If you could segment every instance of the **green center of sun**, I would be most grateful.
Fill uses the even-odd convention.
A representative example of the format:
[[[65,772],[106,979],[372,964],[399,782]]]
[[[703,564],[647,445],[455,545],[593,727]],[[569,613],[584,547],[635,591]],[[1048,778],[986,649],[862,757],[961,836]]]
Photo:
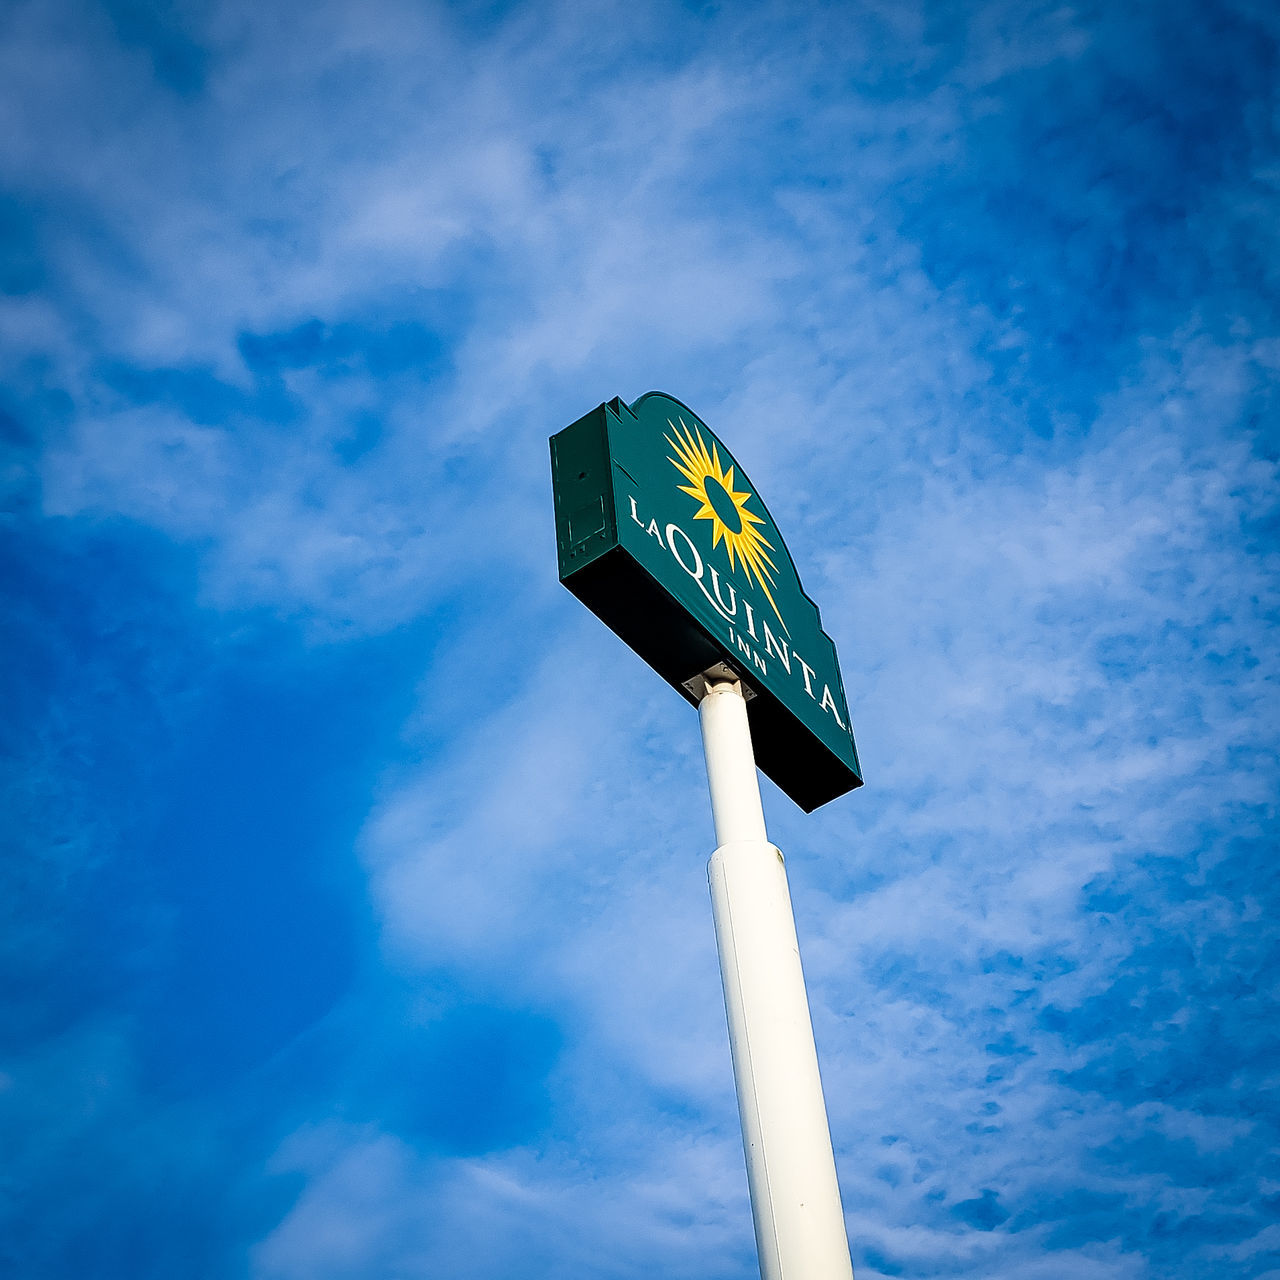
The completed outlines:
[[[742,532],[743,522],[740,514],[731,496],[724,486],[715,477],[707,476],[704,483],[708,502],[716,515],[730,533],[735,535]]]

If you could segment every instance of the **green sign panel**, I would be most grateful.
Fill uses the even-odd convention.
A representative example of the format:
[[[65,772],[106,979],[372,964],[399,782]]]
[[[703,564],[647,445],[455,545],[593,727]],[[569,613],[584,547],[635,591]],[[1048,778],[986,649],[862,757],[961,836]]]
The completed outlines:
[[[823,632],[817,607],[805,593],[783,539],[756,490],[719,438],[688,408],[670,396],[653,391],[629,406],[615,398],[550,438],[560,580],[665,679],[695,705],[701,695],[700,674],[724,663],[745,685],[758,766],[806,812],[862,784],[862,779],[833,641]]]

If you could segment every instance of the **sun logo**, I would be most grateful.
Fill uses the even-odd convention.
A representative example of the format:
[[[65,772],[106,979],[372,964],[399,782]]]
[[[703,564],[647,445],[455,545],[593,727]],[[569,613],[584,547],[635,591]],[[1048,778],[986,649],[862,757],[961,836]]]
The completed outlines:
[[[764,593],[780,623],[786,628],[772,595],[777,569],[770,555],[773,547],[758,530],[765,520],[746,507],[753,494],[735,490],[734,466],[723,470],[714,441],[709,452],[699,429],[690,430],[681,417],[679,427],[667,420],[675,436],[664,436],[677,455],[668,459],[689,484],[676,486],[702,505],[693,518],[712,521],[713,547],[724,543],[732,569],[740,562],[749,582],[754,581]]]

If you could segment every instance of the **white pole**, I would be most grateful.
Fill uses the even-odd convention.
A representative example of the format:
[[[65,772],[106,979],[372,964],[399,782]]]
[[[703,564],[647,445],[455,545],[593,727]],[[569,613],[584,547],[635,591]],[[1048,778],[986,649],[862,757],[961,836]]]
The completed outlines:
[[[762,1280],[852,1280],[851,1263],[783,856],[767,839],[744,697],[739,683],[708,674],[699,707],[717,845],[708,869],[748,1178]]]

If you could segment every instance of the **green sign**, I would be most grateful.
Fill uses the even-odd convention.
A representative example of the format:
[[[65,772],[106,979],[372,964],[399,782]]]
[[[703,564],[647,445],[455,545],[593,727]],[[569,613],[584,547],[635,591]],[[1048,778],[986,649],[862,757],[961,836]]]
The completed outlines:
[[[746,685],[754,748],[760,768],[806,812],[862,784],[862,779],[833,641],[823,632],[817,607],[804,592],[788,549],[754,486],[716,435],[682,403],[662,393],[649,392],[630,406],[615,398],[550,438],[560,580],[665,679],[695,705],[702,693],[700,674],[724,663]]]

